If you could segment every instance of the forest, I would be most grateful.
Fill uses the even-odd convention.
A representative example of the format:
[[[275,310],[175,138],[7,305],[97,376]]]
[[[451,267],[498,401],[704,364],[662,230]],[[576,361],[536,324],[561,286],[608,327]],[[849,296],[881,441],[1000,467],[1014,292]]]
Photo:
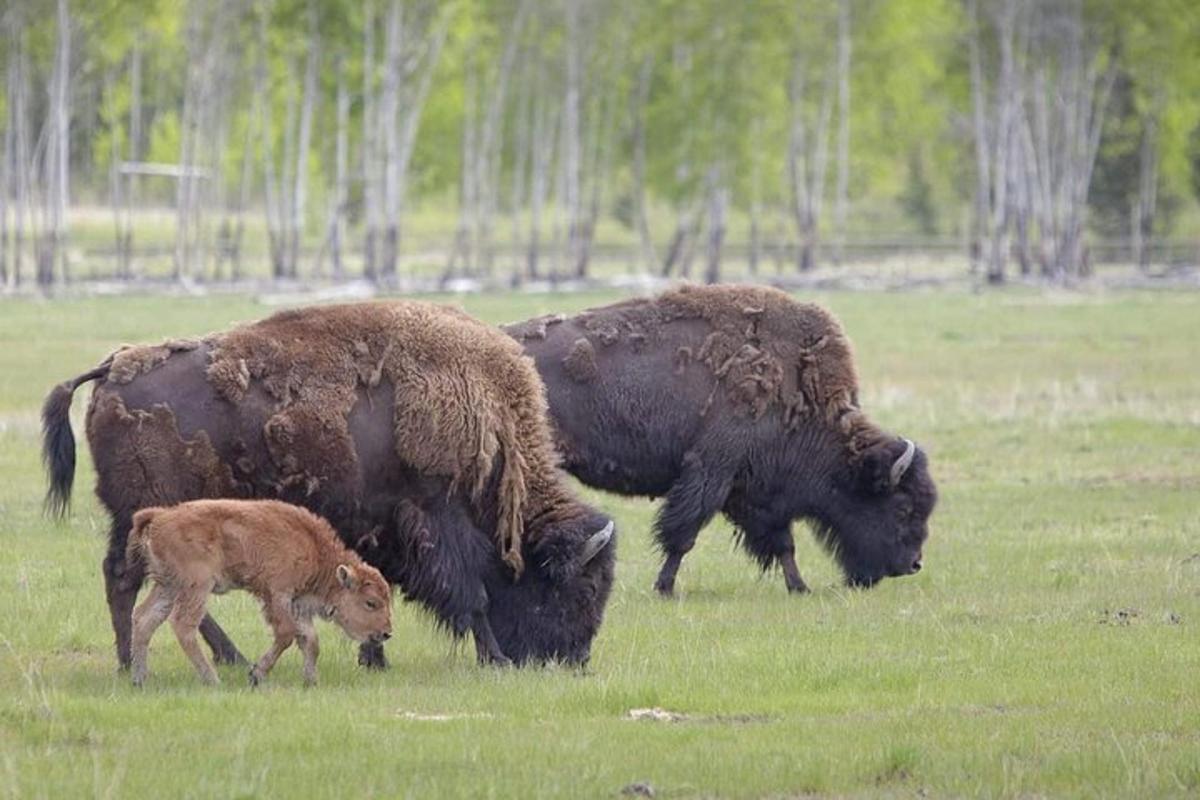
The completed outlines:
[[[507,285],[591,279],[599,271],[706,280],[794,274],[906,252],[953,256],[989,284],[1021,278],[1068,281],[1088,276],[1100,262],[1152,271],[1195,262],[1200,248],[1200,7],[1187,0],[449,0],[8,0],[0,14],[0,283],[7,292],[95,277],[196,282],[264,278],[316,280],[363,278],[388,287],[420,273],[446,287],[462,281]]]

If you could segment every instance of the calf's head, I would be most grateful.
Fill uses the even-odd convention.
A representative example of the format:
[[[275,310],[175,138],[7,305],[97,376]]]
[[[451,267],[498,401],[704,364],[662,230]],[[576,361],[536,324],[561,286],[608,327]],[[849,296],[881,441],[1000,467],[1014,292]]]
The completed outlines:
[[[330,599],[332,618],[351,638],[360,643],[385,641],[391,634],[391,588],[376,568],[367,565],[343,563],[336,567],[337,587]]]
[[[583,511],[567,520],[544,524],[525,552],[525,569],[519,580],[513,582],[511,570],[495,570],[486,582],[489,600],[488,620],[501,648],[515,663],[558,661],[581,666],[590,659],[591,643],[602,622],[604,609],[612,586],[615,551],[615,526],[610,518],[584,507]]]
[[[926,455],[908,439],[895,439],[875,445],[864,453],[855,465],[841,473],[835,482],[834,512],[824,522],[826,543],[833,549],[850,586],[871,587],[883,578],[915,574],[922,568],[923,547],[928,535],[928,520],[937,501],[936,488],[929,473]]]

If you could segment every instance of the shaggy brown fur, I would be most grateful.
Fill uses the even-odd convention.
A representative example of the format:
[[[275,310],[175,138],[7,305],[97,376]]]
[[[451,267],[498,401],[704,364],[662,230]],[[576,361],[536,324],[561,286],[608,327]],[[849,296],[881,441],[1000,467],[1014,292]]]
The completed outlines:
[[[675,371],[679,375],[696,364],[704,365],[718,381],[701,410],[709,412],[719,386],[736,412],[757,419],[773,409],[781,411],[789,431],[812,419],[830,425],[842,436],[849,451],[856,456],[888,437],[858,408],[858,382],[851,345],[836,317],[817,304],[800,302],[779,289],[760,286],[717,286],[685,285],[667,291],[654,298],[633,299],[579,314],[571,320],[589,333],[600,347],[610,347],[624,340],[636,352],[653,342],[663,327],[673,321],[702,320],[709,330],[700,348],[680,347],[674,356]],[[584,383],[596,378],[595,350],[590,339],[577,339],[563,362],[564,370],[573,378]],[[559,314],[506,327],[510,334],[522,342],[545,339],[549,327],[565,321]]]
[[[504,557],[518,576],[522,570],[521,543],[525,520],[560,500],[543,394],[536,370],[513,341],[460,312],[427,303],[410,302],[345,305],[280,313],[262,321],[207,338],[213,349],[207,378],[222,396],[236,404],[241,401],[251,381],[260,381],[277,406],[264,431],[271,455],[285,478],[314,492],[322,482],[342,479],[330,471],[358,469],[346,421],[361,389],[389,383],[395,398],[395,449],[419,474],[448,478],[482,504],[484,489],[495,465],[501,464],[496,535]]]
[[[155,630],[169,618],[180,644],[205,683],[215,684],[220,680],[198,645],[197,634],[209,594],[242,588],[257,596],[274,634],[273,644],[249,673],[252,685],[266,678],[279,656],[296,640],[305,657],[305,683],[315,683],[318,640],[312,621],[315,615],[334,620],[352,638],[360,642],[385,640],[391,633],[391,589],[380,573],[344,546],[326,521],[302,508],[277,501],[198,500],[167,508],[148,508],[136,512],[127,546],[127,561],[144,563],[154,586],[134,613],[133,652],[133,683],[140,686],[145,680],[148,645]]]
[[[396,301],[290,311],[194,342],[123,348],[94,369],[52,389],[43,407],[43,454],[50,480],[47,506],[64,511],[74,476],[75,442],[68,415],[73,392],[84,383],[98,381],[89,410],[87,432],[97,475],[97,495],[112,517],[103,573],[120,663],[130,664],[130,616],[144,570],[126,560],[126,540],[135,510],[204,498],[276,498],[304,506],[330,520],[341,537],[455,634],[473,633],[481,660],[498,663],[553,659],[586,662],[611,587],[614,529],[608,518],[574,499],[556,466],[540,378],[512,339],[458,311],[422,303]],[[241,655],[208,616],[200,629],[219,661],[241,660]],[[363,663],[383,666],[381,647],[364,646]]]

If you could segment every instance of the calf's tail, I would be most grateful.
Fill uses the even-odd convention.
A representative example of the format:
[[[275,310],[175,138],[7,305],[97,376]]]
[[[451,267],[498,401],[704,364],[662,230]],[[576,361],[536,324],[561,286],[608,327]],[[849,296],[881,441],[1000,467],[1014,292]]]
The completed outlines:
[[[139,510],[133,515],[131,530],[126,543],[126,563],[132,564],[144,560],[145,544],[148,533],[149,526],[158,512],[163,509],[156,507],[152,507]]]
[[[45,500],[45,509],[54,516],[63,516],[69,505],[73,482],[76,459],[76,444],[69,417],[70,408],[74,391],[84,383],[105,377],[110,370],[110,362],[106,361],[95,369],[57,386],[47,396],[42,409],[43,445],[42,456],[49,484]]]

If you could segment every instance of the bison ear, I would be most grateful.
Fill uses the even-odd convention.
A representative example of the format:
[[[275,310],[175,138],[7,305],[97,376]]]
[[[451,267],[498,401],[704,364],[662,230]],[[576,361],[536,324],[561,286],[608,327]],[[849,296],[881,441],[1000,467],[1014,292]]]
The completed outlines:
[[[915,455],[915,445],[909,439],[897,439],[876,445],[865,452],[860,462],[858,479],[860,488],[869,494],[886,495],[894,491],[911,465]]]
[[[339,584],[344,588],[349,590],[354,588],[357,582],[352,565],[341,564],[336,568],[336,573]]]

